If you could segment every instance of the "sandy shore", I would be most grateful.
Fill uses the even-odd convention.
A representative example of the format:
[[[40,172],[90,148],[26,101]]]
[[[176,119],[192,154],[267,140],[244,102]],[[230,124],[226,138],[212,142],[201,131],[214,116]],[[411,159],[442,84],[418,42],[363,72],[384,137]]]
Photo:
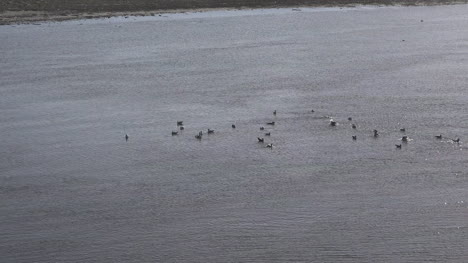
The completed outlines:
[[[200,12],[212,10],[227,10],[261,8],[292,7],[310,7],[333,6],[341,6],[346,7],[360,5],[425,5],[458,4],[467,3],[468,0],[451,1],[447,0],[413,1],[405,0],[383,0],[377,1],[355,0],[340,0],[330,1],[320,0],[310,1],[292,0],[272,1],[274,0],[256,1],[247,0],[241,1],[232,1],[214,2],[209,0],[199,1],[158,1],[140,0],[124,3],[122,1],[110,0],[99,1],[93,0],[77,1],[79,0],[65,1],[61,1],[49,0],[45,1],[37,0],[26,0],[24,1],[6,1],[0,4],[0,24],[33,23],[43,21],[60,21],[78,19],[87,19],[117,16],[155,16],[167,13]]]

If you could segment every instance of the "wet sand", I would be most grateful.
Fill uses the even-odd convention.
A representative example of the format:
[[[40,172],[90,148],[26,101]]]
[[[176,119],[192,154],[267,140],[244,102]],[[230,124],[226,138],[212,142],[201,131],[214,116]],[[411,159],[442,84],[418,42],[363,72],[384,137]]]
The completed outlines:
[[[141,0],[131,1],[103,0],[104,1],[91,0],[79,1],[81,0],[61,1],[49,0],[45,1],[37,0],[27,0],[23,1],[7,1],[0,3],[0,24],[28,23],[32,23],[40,21],[58,21],[78,19],[85,19],[118,16],[155,16],[167,13],[200,12],[216,9],[230,10],[235,9],[267,8],[282,7],[298,7],[341,6],[346,7],[358,5],[439,5],[467,3],[467,0],[457,0],[453,1],[447,0],[413,1],[405,0],[336,0],[332,1],[320,0],[307,1],[295,0],[284,0],[280,1],[268,0],[259,1],[251,0],[238,1],[232,0],[219,1],[207,0],[190,1],[184,0],[179,0],[173,1],[167,0],[159,1]]]

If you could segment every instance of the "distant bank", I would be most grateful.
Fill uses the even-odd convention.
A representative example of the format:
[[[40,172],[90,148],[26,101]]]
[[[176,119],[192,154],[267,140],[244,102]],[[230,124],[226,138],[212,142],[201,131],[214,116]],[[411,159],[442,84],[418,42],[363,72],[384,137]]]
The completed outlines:
[[[20,23],[47,20],[65,20],[81,18],[87,18],[102,17],[120,15],[154,15],[159,13],[174,12],[179,12],[197,9],[202,10],[214,8],[227,8],[225,9],[246,8],[284,7],[303,6],[335,6],[370,5],[429,5],[452,4],[468,3],[468,0],[354,0],[65,0],[0,0],[0,24]]]

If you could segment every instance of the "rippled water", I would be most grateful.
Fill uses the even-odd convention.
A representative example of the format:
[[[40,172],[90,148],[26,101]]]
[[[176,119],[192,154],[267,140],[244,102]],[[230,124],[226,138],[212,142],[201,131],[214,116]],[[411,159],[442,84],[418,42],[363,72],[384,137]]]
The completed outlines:
[[[468,69],[468,5],[453,6],[326,9],[231,11],[169,15],[161,17],[95,20],[0,27],[0,223],[0,252],[2,262],[422,262],[468,262],[468,157],[465,143],[468,139],[467,91]],[[197,141],[193,135],[209,127],[216,132]],[[178,120],[184,120],[185,130],[177,136],[171,136]],[[412,140],[395,149],[403,135],[409,136]],[[332,116],[339,124],[333,128],[324,116]],[[257,138],[267,131],[272,133],[259,145]],[[377,139],[371,135],[375,128],[381,133]],[[450,138],[461,137],[461,144],[453,143]],[[441,133],[445,136],[441,141],[433,137]],[[276,126],[265,126],[268,121],[276,121]],[[273,143],[273,149],[264,148],[266,143]]]

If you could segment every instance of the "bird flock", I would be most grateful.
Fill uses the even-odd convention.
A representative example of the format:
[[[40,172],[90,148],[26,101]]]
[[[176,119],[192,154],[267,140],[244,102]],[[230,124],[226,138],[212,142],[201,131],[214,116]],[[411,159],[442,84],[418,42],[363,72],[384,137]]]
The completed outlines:
[[[185,130],[183,121],[176,121],[177,130],[171,131],[171,135],[175,136],[179,135],[179,131]],[[447,139],[451,142],[459,144],[460,140],[458,137],[454,139],[445,137],[441,134],[433,136],[438,140]],[[339,123],[329,116],[324,116],[322,117],[329,120],[329,125],[333,127],[337,126]],[[400,139],[401,142],[406,143],[413,141],[407,135],[403,135]],[[204,135],[203,131],[199,131],[194,137],[198,140],[202,140]],[[374,129],[373,132],[373,137],[378,138],[380,134],[378,130]],[[265,137],[257,137],[258,143],[265,143]],[[215,133],[215,130],[208,128],[206,134],[210,135]],[[276,126],[276,121],[271,121],[266,123],[266,125],[271,126]],[[356,123],[351,123],[351,128],[354,130],[358,129]],[[268,148],[273,149],[273,143],[267,143],[265,147]],[[395,144],[396,149],[402,149],[402,143],[398,144]],[[403,133],[406,133],[406,128],[400,128],[399,131]],[[271,132],[265,132],[264,135],[268,137],[271,136]],[[352,140],[355,141],[358,139],[356,135],[352,135]],[[128,143],[129,139],[129,135],[125,134],[125,139]],[[236,129],[236,124],[231,124],[231,129]],[[259,126],[260,131],[264,131],[265,127],[263,126]],[[274,110],[272,115],[277,116],[277,110]],[[346,119],[350,122],[353,120],[351,116]],[[315,112],[314,110],[310,110],[311,114]]]

